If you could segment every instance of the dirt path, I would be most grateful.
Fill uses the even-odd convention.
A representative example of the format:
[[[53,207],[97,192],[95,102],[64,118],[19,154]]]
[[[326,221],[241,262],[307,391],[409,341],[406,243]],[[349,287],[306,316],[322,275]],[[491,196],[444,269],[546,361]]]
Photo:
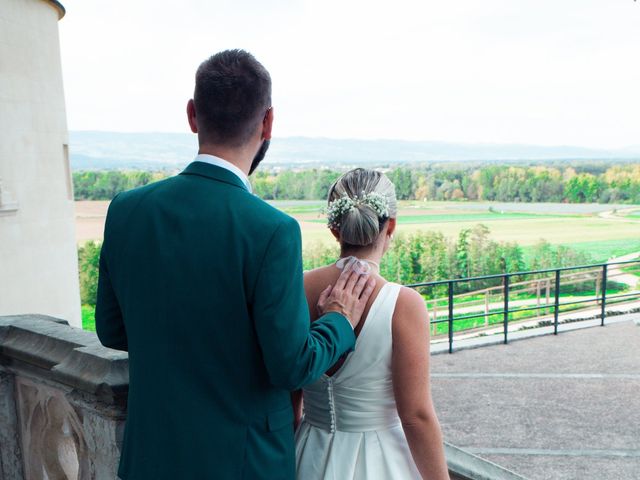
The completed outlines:
[[[627,265],[613,265],[608,268],[608,278],[615,279],[616,282],[623,283],[635,290],[640,284],[640,277],[634,274],[625,272],[623,270]],[[636,252],[609,260],[609,263],[621,262],[632,261],[630,260],[640,259],[640,252]],[[638,266],[638,264],[632,264],[629,266]]]
[[[638,205],[633,207],[615,210],[610,210],[598,213],[598,217],[609,220],[622,221],[628,223],[640,223],[640,220],[635,219],[631,218],[627,218],[624,214],[630,213],[638,210],[639,209]]]

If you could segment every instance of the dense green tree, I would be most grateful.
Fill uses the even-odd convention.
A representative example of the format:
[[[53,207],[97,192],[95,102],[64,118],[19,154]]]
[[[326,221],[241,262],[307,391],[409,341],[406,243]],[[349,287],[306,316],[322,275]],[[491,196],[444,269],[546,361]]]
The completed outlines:
[[[456,248],[456,277],[463,278],[469,277],[469,242],[468,238],[470,233],[470,229],[462,229],[459,233]]]
[[[161,179],[167,176],[164,172],[158,172],[154,173],[145,171],[112,171],[82,171],[73,173],[74,195],[76,200],[111,200],[117,193],[144,185]]]
[[[601,193],[602,193],[604,185],[600,179],[593,175],[588,173],[580,174],[570,179],[565,188],[565,194],[568,200],[573,203],[589,203],[598,201]]]
[[[504,260],[505,268],[505,273],[513,273],[526,270],[526,265],[522,248],[515,242],[513,243],[506,243],[502,244],[501,252],[502,252],[501,256]]]
[[[99,261],[101,247],[101,243],[97,242],[89,241],[78,249],[78,262],[79,272],[80,294],[82,304],[95,306],[96,302],[98,281]]]
[[[395,184],[396,194],[398,199],[402,200],[414,198],[414,194],[415,188],[411,169],[403,168],[397,168],[388,173],[389,178]]]

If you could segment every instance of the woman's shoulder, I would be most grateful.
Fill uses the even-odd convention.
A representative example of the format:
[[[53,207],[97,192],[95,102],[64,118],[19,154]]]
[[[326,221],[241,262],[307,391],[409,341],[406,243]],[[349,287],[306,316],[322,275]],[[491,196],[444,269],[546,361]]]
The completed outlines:
[[[400,287],[393,317],[393,324],[398,326],[410,324],[427,320],[427,314],[425,301],[421,294],[412,288],[401,286]]]
[[[304,278],[305,282],[315,282],[329,278],[330,278],[336,275],[334,264],[331,264],[326,266],[316,268],[309,270],[304,270]]]
[[[420,293],[413,288],[408,287],[399,285],[399,290],[398,299],[399,303],[401,301],[406,304],[420,304],[424,305],[424,299]]]
[[[304,271],[304,284],[307,294],[322,291],[330,284],[334,284],[338,275],[332,263],[331,265],[321,267],[310,270]]]

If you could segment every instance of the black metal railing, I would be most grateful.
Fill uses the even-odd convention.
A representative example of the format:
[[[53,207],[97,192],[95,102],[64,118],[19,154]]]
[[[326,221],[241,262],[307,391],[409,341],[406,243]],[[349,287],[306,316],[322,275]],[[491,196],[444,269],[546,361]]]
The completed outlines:
[[[608,306],[615,304],[625,304],[640,300],[640,259],[625,261],[480,276],[407,285],[423,294],[427,306],[433,338],[437,339],[447,337],[449,354],[453,352],[455,334],[484,334],[501,324],[503,342],[508,343],[510,325],[518,324],[520,328],[533,328],[552,325],[554,334],[558,333],[561,314],[571,312],[572,317],[565,319],[573,321],[588,320],[574,315],[592,308],[597,312],[592,318],[600,316],[600,325],[604,326]]]

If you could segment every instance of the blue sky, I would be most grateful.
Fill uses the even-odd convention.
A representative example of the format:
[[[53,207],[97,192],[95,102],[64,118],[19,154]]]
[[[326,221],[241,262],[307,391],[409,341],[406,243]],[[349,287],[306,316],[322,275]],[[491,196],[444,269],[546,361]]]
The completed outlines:
[[[640,3],[629,0],[397,0],[393,2],[373,0],[211,0],[109,2],[66,0],[67,15],[59,24],[69,128],[73,130],[151,131],[188,132],[184,110],[193,89],[193,75],[200,61],[222,48],[244,48],[255,54],[271,73],[274,84],[275,136],[303,135],[342,138],[383,138],[496,143],[562,144],[617,148],[640,143]]]

